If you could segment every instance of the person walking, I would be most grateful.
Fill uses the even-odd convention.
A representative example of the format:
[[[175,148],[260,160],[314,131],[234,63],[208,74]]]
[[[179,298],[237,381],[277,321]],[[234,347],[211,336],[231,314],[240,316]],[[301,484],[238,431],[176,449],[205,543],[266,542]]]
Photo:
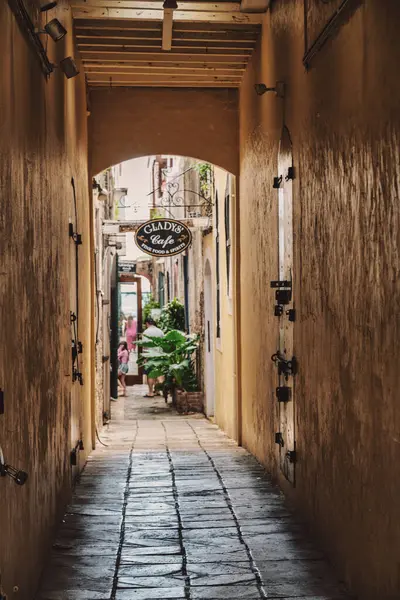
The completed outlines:
[[[128,364],[129,360],[129,355],[127,342],[123,341],[124,342],[120,342],[118,349],[118,378],[123,390],[122,396],[126,396],[126,385],[125,381],[126,375],[130,369]]]
[[[128,352],[135,351],[136,349],[136,344],[135,344],[137,337],[137,326],[136,319],[129,315],[125,328],[126,342],[127,342]]]
[[[146,319],[146,328],[143,334],[143,338],[157,338],[164,337],[164,332],[156,326],[155,321],[150,317]],[[162,383],[164,379],[162,376],[157,379],[153,379],[148,377],[149,372],[144,365],[144,372],[147,377],[148,393],[144,397],[151,398],[155,396],[154,387],[157,382]],[[161,355],[163,351],[161,348],[152,348],[151,351],[152,354],[159,352]],[[143,352],[144,356],[148,355],[150,354],[149,349],[145,348],[144,347]]]

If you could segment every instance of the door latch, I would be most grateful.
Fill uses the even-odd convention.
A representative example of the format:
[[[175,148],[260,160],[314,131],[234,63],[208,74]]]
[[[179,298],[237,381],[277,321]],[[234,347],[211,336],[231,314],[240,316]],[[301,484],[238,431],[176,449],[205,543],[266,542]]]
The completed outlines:
[[[277,365],[278,369],[278,375],[284,374],[286,378],[289,375],[295,375],[298,370],[298,365],[296,357],[294,356],[288,361],[278,350],[273,356],[272,354],[271,360]]]
[[[278,304],[274,306],[274,316],[280,317],[281,316],[282,316],[284,309],[282,305]]]
[[[281,176],[273,178],[273,188],[275,189],[279,189],[281,185],[283,179],[282,174]]]
[[[283,437],[281,432],[276,432],[275,435],[275,443],[279,445],[280,447],[284,447],[284,442]]]

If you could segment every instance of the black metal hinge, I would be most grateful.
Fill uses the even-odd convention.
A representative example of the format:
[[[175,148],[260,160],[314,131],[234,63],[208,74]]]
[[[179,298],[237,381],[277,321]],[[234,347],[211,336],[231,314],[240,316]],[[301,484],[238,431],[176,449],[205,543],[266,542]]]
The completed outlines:
[[[291,464],[293,464],[297,462],[297,454],[295,450],[291,450],[293,451],[289,451],[286,453],[286,457]]]
[[[286,311],[286,315],[288,316],[288,320],[291,322],[295,322],[296,318],[296,310],[294,309],[288,309],[290,310]]]
[[[270,287],[273,288],[292,288],[292,281],[290,280],[271,280],[270,283]]]
[[[69,223],[69,235],[73,240],[76,245],[81,245],[82,243],[82,235],[74,231],[74,228],[72,223]]]
[[[291,388],[287,386],[276,387],[276,395],[278,402],[282,402],[285,403],[290,401],[291,397]]]

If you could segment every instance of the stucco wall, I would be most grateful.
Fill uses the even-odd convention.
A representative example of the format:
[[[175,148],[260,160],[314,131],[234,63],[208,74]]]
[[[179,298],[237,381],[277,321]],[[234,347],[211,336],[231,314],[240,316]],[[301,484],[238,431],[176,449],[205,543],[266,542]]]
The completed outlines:
[[[277,278],[277,195],[271,184],[277,172],[277,152],[285,105],[285,121],[292,137],[296,178],[294,182],[294,298],[297,309],[295,328],[295,353],[300,363],[297,379],[297,488],[285,487],[325,545],[343,575],[363,600],[394,600],[400,588],[399,572],[400,532],[397,523],[400,491],[399,338],[399,191],[400,179],[399,146],[399,80],[395,75],[400,56],[398,29],[400,9],[397,1],[366,0],[335,37],[318,54],[308,74],[301,63],[304,50],[303,3],[292,0],[277,0],[265,18],[261,43],[245,75],[240,97],[241,289],[241,332],[243,415],[243,441],[276,475],[276,400],[271,396],[277,381],[270,357],[277,348],[277,320],[273,315],[273,292],[269,287],[270,280]],[[255,81],[271,85],[277,80],[286,81],[287,91],[284,102],[270,93],[258,98],[252,88]]]
[[[19,600],[32,600],[45,556],[53,535],[53,528],[69,496],[71,480],[69,457],[72,437],[77,430],[85,445],[85,454],[91,448],[90,425],[90,283],[89,262],[90,252],[85,91],[83,78],[67,81],[59,70],[46,83],[33,54],[21,34],[8,4],[3,1],[0,6],[0,52],[2,59],[0,74],[0,320],[0,384],[5,396],[5,414],[0,416],[0,443],[7,462],[28,472],[30,478],[24,487],[18,487],[8,477],[0,479],[0,566],[5,592],[13,597],[13,586],[19,586]],[[75,224],[71,182],[73,175],[77,190],[79,231],[84,242],[79,249],[80,318],[79,334],[84,346],[82,363],[85,385],[71,384],[71,345],[70,308],[74,308],[74,249],[68,233],[69,218]],[[72,53],[72,23],[65,2],[61,2],[54,13],[68,30],[68,36],[56,46],[49,40],[50,59],[54,62]]]
[[[213,325],[214,359],[215,371],[214,376],[215,396],[214,400],[215,408],[215,422],[233,439],[238,440],[238,422],[237,399],[235,375],[236,370],[235,363],[235,330],[233,294],[228,293],[228,284],[226,258],[225,207],[225,194],[227,189],[230,193],[231,215],[233,215],[235,198],[231,196],[234,188],[228,180],[228,172],[216,168],[214,173],[215,181],[215,189],[217,193],[219,210],[219,249],[220,271],[220,301],[221,311],[220,330],[221,334],[219,339],[216,339],[216,236],[216,211],[214,205],[213,216],[213,232],[205,237],[203,241],[204,251],[204,260],[209,260],[212,274],[213,306]],[[231,226],[232,239],[231,250],[231,277],[234,277],[234,230]]]
[[[210,162],[236,173],[238,168],[238,95],[236,90],[223,90],[140,88],[117,88],[104,90],[92,90],[90,94],[90,108],[91,112],[89,123],[91,172],[95,174],[110,166],[129,159],[147,155],[164,154],[186,156]]]

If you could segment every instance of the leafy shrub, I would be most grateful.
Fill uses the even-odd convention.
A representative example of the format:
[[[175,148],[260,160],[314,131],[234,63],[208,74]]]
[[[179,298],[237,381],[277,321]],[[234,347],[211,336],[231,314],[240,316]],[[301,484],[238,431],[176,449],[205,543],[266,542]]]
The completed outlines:
[[[157,325],[165,332],[174,330],[185,331],[185,309],[183,304],[176,298],[175,298],[170,302],[162,309],[161,316]]]
[[[153,296],[149,296],[149,297],[145,304],[143,308],[143,323],[146,323],[147,319],[151,317],[151,311],[154,309],[159,309],[160,307],[160,303],[155,300]]]
[[[142,340],[137,343],[147,350],[147,354],[139,356],[138,363],[141,367],[144,363],[149,371],[148,376],[153,379],[163,376],[166,380],[162,386],[168,392],[172,392],[175,387],[187,391],[198,391],[198,384],[195,372],[195,363],[193,359],[193,355],[196,351],[199,345],[199,337],[196,335],[188,335],[176,330],[171,330],[162,337],[152,338],[144,336]]]

